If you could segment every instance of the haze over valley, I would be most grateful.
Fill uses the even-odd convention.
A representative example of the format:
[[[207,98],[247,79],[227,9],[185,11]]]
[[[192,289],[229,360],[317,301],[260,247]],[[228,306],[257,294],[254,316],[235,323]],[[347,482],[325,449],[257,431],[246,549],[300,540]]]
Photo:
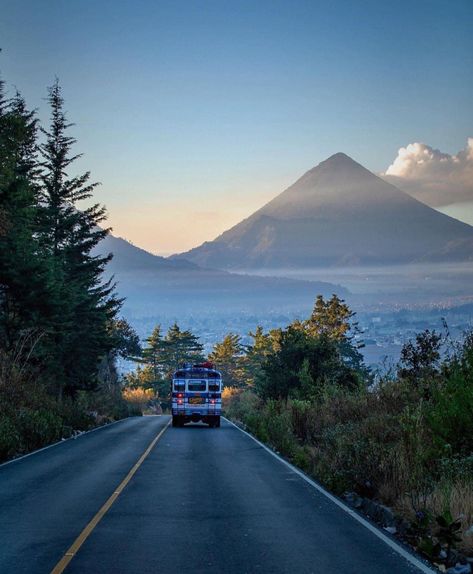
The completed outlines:
[[[473,228],[426,205],[372,173],[343,153],[337,153],[307,172],[291,186],[249,217],[215,239],[184,253],[165,258],[151,254],[111,234],[100,244],[100,252],[115,254],[107,270],[117,280],[119,293],[126,298],[123,311],[144,337],[153,323],[160,322],[165,326],[178,319],[201,335],[208,349],[229,330],[245,337],[256,323],[268,329],[283,326],[295,318],[306,317],[316,296],[335,293],[344,298],[358,314],[367,341],[366,358],[376,365],[386,357],[395,361],[402,345],[420,324],[437,329],[443,329],[443,318],[451,317],[451,331],[458,335],[470,325],[473,300]]]

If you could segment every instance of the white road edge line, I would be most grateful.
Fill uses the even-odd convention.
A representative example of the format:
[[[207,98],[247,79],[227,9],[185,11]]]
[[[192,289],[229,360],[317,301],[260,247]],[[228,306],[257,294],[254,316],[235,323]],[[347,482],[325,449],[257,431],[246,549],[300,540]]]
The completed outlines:
[[[61,440],[26,454],[10,460],[0,464],[0,469],[3,467],[22,460],[29,457],[49,449],[66,443],[72,440],[76,440],[83,436],[102,429],[108,428],[113,425],[129,420],[135,417],[129,417],[117,420],[94,428],[87,431],[83,431],[78,435],[69,437],[69,438]],[[161,416],[160,414],[155,416]],[[145,415],[148,416],[153,416],[151,415]]]
[[[221,417],[233,426],[246,435],[258,444],[265,450],[309,484],[370,531],[392,549],[425,574],[436,574],[438,571],[429,567],[386,535],[381,531],[336,497],[330,493],[300,470],[280,456],[252,435],[225,417]]]

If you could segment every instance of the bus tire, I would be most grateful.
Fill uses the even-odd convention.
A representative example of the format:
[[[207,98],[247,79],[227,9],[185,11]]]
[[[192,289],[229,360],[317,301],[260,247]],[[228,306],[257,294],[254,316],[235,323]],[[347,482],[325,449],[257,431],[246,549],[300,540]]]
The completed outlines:
[[[182,425],[182,423],[179,416],[174,416],[173,414],[172,419],[172,427],[181,427]]]

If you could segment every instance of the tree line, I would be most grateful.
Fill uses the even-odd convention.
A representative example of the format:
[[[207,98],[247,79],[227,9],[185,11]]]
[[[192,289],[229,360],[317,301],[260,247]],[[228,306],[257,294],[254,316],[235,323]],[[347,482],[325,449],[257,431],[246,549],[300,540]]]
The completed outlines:
[[[57,80],[48,90],[47,101],[50,112],[49,124],[45,126],[40,123],[36,111],[30,110],[19,91],[9,98],[4,81],[0,81],[0,401],[2,408],[0,425],[18,435],[19,424],[15,417],[19,410],[32,408],[33,395],[39,393],[43,399],[37,401],[42,405],[50,399],[60,404],[77,402],[78,393],[95,393],[101,385],[109,385],[117,379],[114,363],[117,356],[137,352],[139,341],[133,330],[119,315],[122,300],[117,296],[113,280],[104,280],[104,272],[111,255],[100,256],[96,248],[109,231],[104,225],[106,214],[105,207],[94,201],[93,196],[98,183],[92,181],[89,172],[71,176],[76,161],[81,155],[74,152],[76,141],[70,132],[73,125],[67,120],[61,88]],[[20,437],[18,441],[5,439],[4,452],[23,448]],[[29,392],[22,391],[26,381],[32,382]]]
[[[249,334],[250,344],[243,344],[241,335],[229,333],[215,345],[205,358],[202,345],[194,334],[187,330],[183,331],[175,323],[164,336],[160,325],[156,326],[152,333],[145,343],[141,356],[135,359],[139,364],[137,370],[126,377],[126,385],[135,388],[140,387],[154,389],[163,405],[167,406],[169,401],[170,378],[173,372],[184,362],[197,363],[207,359],[221,371],[224,386],[236,389],[253,389],[261,398],[286,401],[290,398],[309,398],[315,396],[326,383],[334,383],[347,388],[354,388],[369,379],[369,370],[364,366],[359,344],[355,340],[358,330],[354,315],[345,302],[335,294],[327,301],[321,296],[317,297],[312,313],[308,319],[295,321],[285,328],[272,329],[266,333],[260,325]]]

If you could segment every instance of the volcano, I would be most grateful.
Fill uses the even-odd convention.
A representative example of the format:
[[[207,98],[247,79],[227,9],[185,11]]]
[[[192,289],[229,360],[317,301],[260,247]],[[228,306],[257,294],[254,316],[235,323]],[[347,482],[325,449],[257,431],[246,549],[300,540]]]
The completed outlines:
[[[435,261],[469,261],[473,259],[473,227],[434,210],[377,176],[343,153],[337,153],[306,173],[291,186],[249,217],[225,232],[215,239],[185,253],[173,256],[174,259],[185,259],[198,265],[224,269],[295,268],[371,265],[388,265]]]

